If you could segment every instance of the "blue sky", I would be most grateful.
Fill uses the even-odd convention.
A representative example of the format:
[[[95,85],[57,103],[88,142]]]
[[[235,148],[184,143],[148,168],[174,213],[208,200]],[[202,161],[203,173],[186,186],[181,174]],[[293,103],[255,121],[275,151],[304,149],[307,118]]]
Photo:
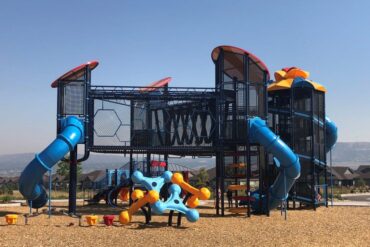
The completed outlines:
[[[99,59],[100,65],[93,73],[93,84],[143,85],[167,76],[173,76],[172,86],[199,86],[210,87],[214,85],[214,66],[210,58],[213,47],[224,44],[237,46],[250,51],[262,59],[272,72],[283,67],[297,66],[311,72],[310,78],[325,85],[328,89],[327,100],[327,114],[339,125],[339,141],[370,141],[370,116],[368,108],[370,101],[369,79],[367,73],[370,68],[370,1],[321,1],[317,0],[305,1],[218,1],[212,0],[162,1],[22,1],[0,1],[0,112],[0,154],[41,151],[55,136],[56,90],[50,88],[50,82],[68,70],[88,60]]]

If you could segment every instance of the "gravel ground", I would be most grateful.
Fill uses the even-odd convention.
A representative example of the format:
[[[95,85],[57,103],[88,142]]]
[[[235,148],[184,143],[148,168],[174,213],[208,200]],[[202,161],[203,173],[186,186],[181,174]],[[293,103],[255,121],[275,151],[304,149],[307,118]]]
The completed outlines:
[[[277,210],[272,212],[270,217],[255,215],[248,219],[244,216],[228,215],[224,217],[216,217],[214,208],[204,206],[200,209],[201,217],[197,223],[190,223],[183,219],[183,226],[179,228],[166,226],[167,216],[153,216],[151,225],[143,225],[144,217],[139,214],[134,216],[132,224],[123,226],[116,222],[114,226],[108,227],[103,224],[90,227],[83,221],[83,226],[79,226],[78,219],[69,217],[58,213],[50,219],[45,215],[29,218],[28,225],[24,225],[24,219],[22,215],[29,210],[25,207],[19,207],[1,208],[0,213],[0,246],[148,246],[294,246],[370,246],[370,208],[350,207],[319,208],[316,212],[311,210],[290,210],[286,222]],[[78,207],[79,213],[88,214],[94,213],[102,217],[105,213],[119,215],[120,209],[112,209],[103,205]],[[9,226],[5,224],[5,220],[3,216],[8,213],[16,213],[20,215],[17,225]],[[56,207],[57,212],[67,207],[60,205]]]

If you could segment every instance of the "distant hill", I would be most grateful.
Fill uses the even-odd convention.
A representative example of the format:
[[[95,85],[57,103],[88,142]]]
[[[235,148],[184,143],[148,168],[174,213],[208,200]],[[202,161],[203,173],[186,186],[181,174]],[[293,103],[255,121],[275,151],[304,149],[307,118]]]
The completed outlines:
[[[370,142],[340,142],[342,143],[337,143],[334,149],[332,154],[333,162],[366,162],[370,163]]]
[[[336,144],[332,153],[333,166],[348,166],[352,168],[357,169],[358,166],[363,165],[370,165],[370,142],[341,142]]]
[[[356,169],[359,165],[370,164],[370,142],[344,142],[340,143],[337,143],[332,153],[333,165],[338,166],[349,166]],[[89,159],[83,163],[83,169],[85,173],[93,170],[118,168],[129,161],[129,157],[122,155],[91,154]],[[18,154],[0,155],[0,176],[14,176],[19,174],[30,161],[34,158],[34,154],[30,153],[22,153]],[[194,159],[186,157],[188,158],[176,158],[170,159],[170,162],[186,166],[195,169],[199,169],[200,167],[211,168],[215,166],[215,158],[198,158]]]
[[[100,154],[90,154],[89,159],[83,163],[83,172],[89,172],[94,170],[107,169],[113,169],[118,168],[125,164],[129,162],[129,157],[122,155]],[[19,154],[0,155],[0,176],[17,176],[34,157],[35,154],[29,153],[21,153]],[[177,164],[186,166],[193,169],[199,169],[200,167],[209,168],[213,167],[215,164],[215,158],[206,158],[194,159],[186,157],[181,159],[177,158],[170,159],[170,162]],[[143,160],[142,159],[139,155],[139,160]]]

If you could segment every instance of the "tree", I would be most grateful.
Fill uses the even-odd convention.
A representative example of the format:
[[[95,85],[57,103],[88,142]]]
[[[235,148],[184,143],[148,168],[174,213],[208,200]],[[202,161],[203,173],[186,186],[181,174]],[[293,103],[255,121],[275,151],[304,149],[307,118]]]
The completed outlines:
[[[60,161],[57,165],[57,167],[56,174],[60,176],[65,177],[67,179],[69,179],[70,166],[69,162],[64,161]],[[82,173],[82,165],[79,161],[77,164],[77,177],[79,177]]]
[[[5,195],[13,195],[13,189],[12,189],[8,186],[5,184],[4,184],[0,186],[0,195],[4,194]]]
[[[197,180],[196,185],[196,187],[204,187],[208,185],[209,181],[209,176],[205,168],[201,168],[199,171],[199,172],[196,176]]]
[[[362,187],[366,186],[366,183],[364,179],[361,178],[356,181],[356,186],[358,187]]]

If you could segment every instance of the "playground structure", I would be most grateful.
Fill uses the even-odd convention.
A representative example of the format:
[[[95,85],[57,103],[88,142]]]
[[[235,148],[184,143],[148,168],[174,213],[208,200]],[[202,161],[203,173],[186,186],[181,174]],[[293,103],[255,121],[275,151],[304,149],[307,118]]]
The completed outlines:
[[[181,173],[177,173],[173,174],[169,171],[165,171],[162,176],[153,178],[143,176],[142,172],[136,170],[132,176],[133,182],[144,186],[148,193],[145,193],[139,189],[134,190],[132,194],[133,203],[128,210],[121,212],[119,219],[122,224],[127,224],[132,220],[132,215],[140,209],[143,211],[146,216],[146,223],[149,223],[151,216],[151,210],[158,214],[163,214],[166,210],[170,210],[168,225],[172,225],[172,220],[173,212],[175,211],[179,212],[177,226],[181,225],[181,215],[184,214],[189,222],[196,222],[199,218],[199,213],[194,208],[199,205],[199,200],[207,200],[210,196],[210,191],[204,187],[198,190],[186,182],[185,182]],[[164,185],[170,182],[174,183],[169,186],[170,197],[164,202],[160,200],[160,195]],[[182,190],[188,192],[183,201],[182,200],[180,195]],[[149,204],[147,212],[143,207]],[[190,208],[190,209],[186,207],[186,203]]]
[[[48,198],[45,188],[41,184],[42,175],[66,155],[70,151],[69,213],[76,214],[76,188],[77,162],[88,159],[90,152],[124,154],[130,157],[129,177],[135,182],[143,183],[148,193],[132,192],[133,203],[130,211],[121,215],[122,222],[128,222],[132,213],[148,203],[152,204],[156,211],[160,213],[167,209],[176,210],[189,216],[190,222],[195,220],[195,213],[184,208],[170,206],[159,200],[158,191],[145,184],[146,178],[151,178],[151,165],[153,155],[161,156],[164,164],[161,168],[161,184],[171,181],[169,200],[179,200],[179,186],[186,191],[193,191],[189,187],[176,183],[176,177],[168,175],[168,159],[170,155],[183,156],[216,156],[216,214],[224,215],[225,188],[229,185],[242,186],[245,195],[238,195],[238,190],[234,190],[234,198],[244,202],[247,207],[242,209],[249,217],[252,212],[269,214],[270,210],[285,203],[290,193],[292,200],[304,203],[311,203],[307,199],[317,200],[317,176],[324,177],[323,188],[327,191],[326,158],[322,156],[328,152],[336,139],[336,126],[325,120],[324,92],[316,88],[304,77],[298,76],[294,78],[293,86],[283,87],[277,82],[269,85],[270,77],[267,67],[259,58],[244,50],[230,46],[219,46],[214,49],[211,56],[216,68],[215,87],[211,88],[179,87],[169,87],[170,76],[145,87],[131,86],[97,86],[91,84],[91,73],[99,65],[96,60],[79,66],[60,77],[52,83],[52,87],[57,89],[57,138],[26,167],[20,178],[20,191],[34,209],[46,205]],[[310,142],[312,155],[306,157],[293,142],[302,143],[297,134],[307,131],[297,122],[292,121],[303,116],[292,106],[305,95],[298,94],[298,90],[310,92],[312,97],[311,105],[316,106],[317,98],[321,103],[319,117],[311,107],[311,113],[302,117],[313,125],[310,134],[304,134],[306,143]],[[308,174],[314,168],[312,180],[297,180],[301,183],[309,183],[312,189],[302,194],[300,185],[292,187],[301,174]],[[142,178],[134,169],[134,154],[146,155],[146,166],[141,168]],[[280,104],[279,95],[287,91],[291,93],[289,100],[293,102],[286,113],[290,118],[286,119],[280,110],[286,110],[285,101]],[[82,146],[84,150],[84,157],[77,158],[77,148]],[[295,134],[298,139],[292,139],[283,131]],[[267,123],[268,113],[273,117],[271,123]],[[195,199],[189,196],[190,205],[195,204]],[[324,193],[324,199],[327,205],[328,193]],[[235,208],[229,211],[239,211],[237,203]],[[281,140],[272,130],[282,136]],[[299,165],[303,157],[304,165]]]
[[[87,200],[90,204],[98,204],[101,200],[105,200],[106,204],[115,207],[117,206],[117,199],[119,198],[123,201],[129,201],[129,194],[130,190],[128,189],[133,185],[130,179],[129,170],[123,169],[106,169],[106,175],[104,179],[103,177],[104,182],[103,183],[105,186],[98,191],[91,199]]]
[[[86,201],[90,204],[97,204],[103,200],[109,205],[113,207],[118,207],[118,198],[123,202],[128,202],[130,198],[130,188],[134,185],[130,179],[129,170],[130,163],[127,163],[117,169],[106,169],[106,175],[97,182],[100,186],[98,186],[97,191],[95,189],[95,195],[91,198]],[[150,177],[159,176],[165,171],[166,163],[167,162],[155,160],[151,160],[150,165]],[[189,176],[191,169],[185,166],[180,165],[173,163],[169,163],[168,166],[169,170],[173,172],[181,173],[185,181],[189,183]],[[146,166],[145,160],[139,161],[137,157],[134,161],[133,171],[137,170],[141,171],[145,170]]]
[[[327,170],[326,154],[331,150],[337,139],[337,128],[333,122],[325,115],[325,94],[327,90],[321,85],[308,79],[310,73],[295,67],[291,67],[275,72],[275,81],[268,86],[269,96],[269,110],[272,129],[291,147],[300,158],[301,174],[290,192],[290,198],[293,202],[293,207],[296,207],[296,202],[308,204],[315,208],[319,205],[328,205],[328,190],[329,184]]]

